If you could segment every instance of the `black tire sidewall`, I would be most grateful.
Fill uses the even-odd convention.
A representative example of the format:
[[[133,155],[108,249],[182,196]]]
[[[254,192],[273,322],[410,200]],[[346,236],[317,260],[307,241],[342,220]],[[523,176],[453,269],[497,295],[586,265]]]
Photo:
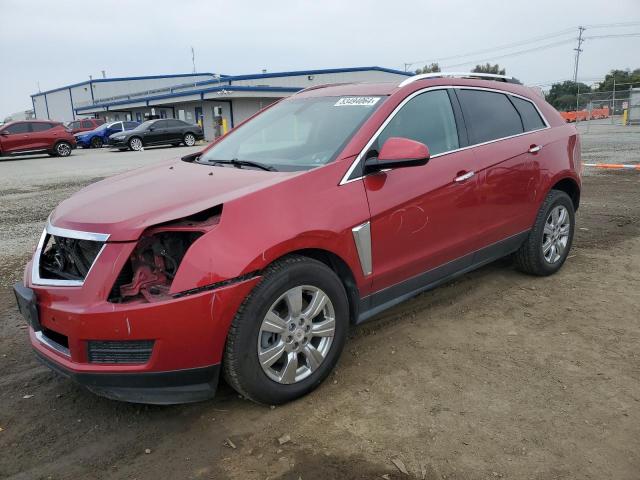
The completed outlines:
[[[571,249],[574,236],[575,224],[575,213],[573,203],[570,197],[565,193],[554,189],[550,194],[553,197],[547,203],[542,215],[538,217],[536,225],[534,229],[534,239],[536,247],[538,265],[545,275],[549,275],[558,271],[562,266],[566,260]],[[568,211],[570,219],[570,230],[567,245],[562,256],[557,262],[550,264],[544,257],[542,249],[542,245],[545,223],[552,209],[560,205],[564,206]]]
[[[90,146],[93,148],[100,148],[104,145],[103,144],[102,140],[98,137],[93,137],[95,138],[92,138]]]
[[[247,300],[238,322],[237,337],[234,343],[237,364],[236,371],[243,390],[254,400],[266,404],[280,404],[297,398],[313,390],[327,377],[337,362],[347,337],[349,322],[349,310],[347,296],[341,281],[329,268],[318,262],[311,260],[288,266],[267,278],[257,286]],[[279,384],[268,377],[259,363],[257,353],[257,343],[261,322],[274,301],[290,288],[300,285],[310,285],[320,288],[329,296],[334,308],[336,320],[335,336],[329,352],[319,368],[304,380],[290,385]]]

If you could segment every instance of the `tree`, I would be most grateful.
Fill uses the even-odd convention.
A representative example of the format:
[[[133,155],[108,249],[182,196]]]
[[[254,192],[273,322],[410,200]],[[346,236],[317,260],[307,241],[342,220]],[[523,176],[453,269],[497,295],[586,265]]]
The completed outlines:
[[[416,74],[433,73],[437,72],[441,72],[441,70],[438,64],[439,63],[431,63],[430,65],[426,65],[421,70],[420,68],[415,71]]]
[[[506,69],[500,67],[498,64],[492,65],[489,62],[484,65],[477,65],[471,72],[481,73],[485,73],[502,75],[506,75]]]
[[[626,99],[629,95],[629,86],[640,87],[640,67],[632,71],[628,70],[611,70],[599,84],[595,91],[604,92],[610,92],[614,90],[614,80],[615,78],[616,92],[616,98],[621,99]]]
[[[576,104],[578,93],[586,93],[591,91],[591,88],[587,85],[581,82],[565,81],[563,82],[553,84],[549,92],[546,96],[546,100],[557,109],[565,111],[576,109]],[[589,100],[586,96],[581,98],[579,108],[584,107]]]

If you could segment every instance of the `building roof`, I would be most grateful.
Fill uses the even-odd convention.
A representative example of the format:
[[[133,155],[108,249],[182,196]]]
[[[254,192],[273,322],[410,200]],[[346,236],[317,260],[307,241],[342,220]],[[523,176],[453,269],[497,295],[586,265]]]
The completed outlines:
[[[376,66],[369,67],[358,67],[277,72],[246,75],[221,75],[220,78],[198,82],[187,90],[170,92],[165,94],[149,95],[143,95],[126,99],[92,104],[92,105],[75,108],[76,113],[88,112],[97,108],[103,108],[140,102],[146,103],[150,101],[196,95],[202,96],[207,93],[228,91],[233,92],[269,92],[294,93],[304,89],[295,87],[257,86],[233,85],[233,81],[242,80],[250,80],[310,75],[372,71],[377,71],[408,76],[412,73]],[[176,86],[175,90],[184,86]],[[217,85],[209,88],[208,85]]]
[[[31,97],[34,97],[72,88],[92,83],[100,83],[135,80],[146,80],[170,78],[201,76],[207,76],[214,77],[213,73],[204,72],[202,73],[170,74],[162,75],[139,76],[104,78],[92,79],[68,85],[45,91],[32,94]],[[227,75],[221,75],[219,76],[226,79]]]

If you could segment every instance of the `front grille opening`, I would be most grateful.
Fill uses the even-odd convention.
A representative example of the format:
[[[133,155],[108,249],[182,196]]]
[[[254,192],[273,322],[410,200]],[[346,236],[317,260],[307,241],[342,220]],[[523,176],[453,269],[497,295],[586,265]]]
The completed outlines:
[[[152,353],[154,344],[154,340],[137,340],[135,341],[89,341],[87,348],[89,363],[110,364],[142,364],[148,362]]]
[[[42,250],[39,261],[39,273],[41,278],[60,280],[84,280],[105,242],[103,242],[62,237],[51,235],[47,235]]]
[[[49,329],[47,328],[43,328],[42,332],[47,338],[60,345],[68,349],[69,347],[68,337],[67,336]]]

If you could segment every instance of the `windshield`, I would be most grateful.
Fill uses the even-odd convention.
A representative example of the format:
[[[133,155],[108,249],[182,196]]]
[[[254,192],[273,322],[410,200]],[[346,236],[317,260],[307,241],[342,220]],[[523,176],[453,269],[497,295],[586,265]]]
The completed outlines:
[[[107,129],[111,124],[102,124],[93,130],[95,131],[93,132],[99,132]]]
[[[317,97],[285,100],[270,108],[228,135],[199,158],[197,163],[210,163],[233,160],[255,162],[279,170],[290,171],[310,169],[333,161],[345,143],[382,102],[380,97]]]

